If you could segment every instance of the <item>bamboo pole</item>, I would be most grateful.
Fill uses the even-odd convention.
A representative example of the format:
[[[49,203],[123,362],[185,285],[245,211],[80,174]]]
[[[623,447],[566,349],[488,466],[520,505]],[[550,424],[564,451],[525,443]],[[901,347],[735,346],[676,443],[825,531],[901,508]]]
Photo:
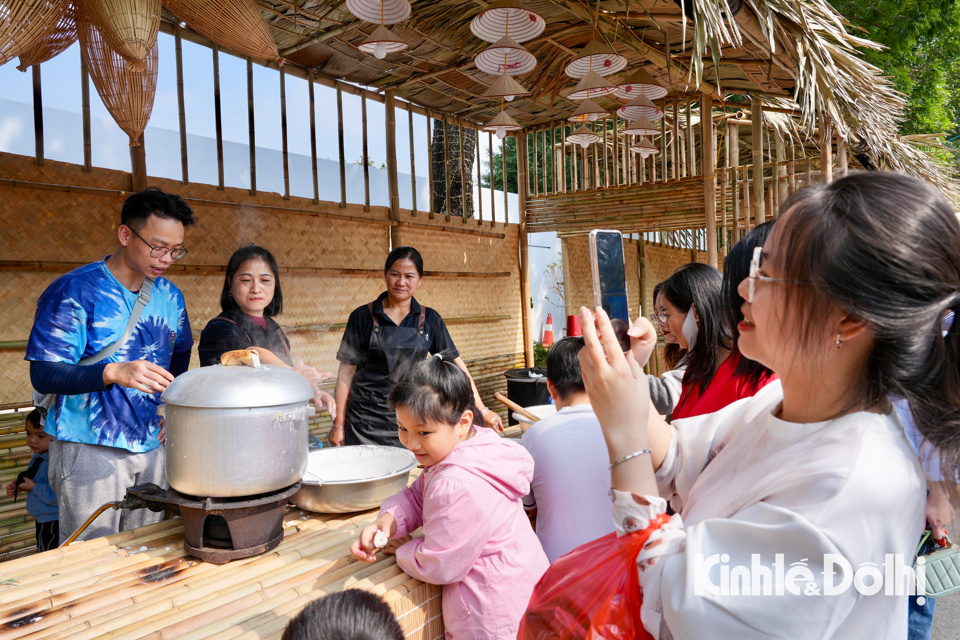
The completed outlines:
[[[527,174],[527,163],[528,155],[526,147],[526,134],[521,131],[516,138],[518,146],[517,151],[518,182],[519,186],[519,266],[521,285],[521,299],[523,338],[526,367],[532,367],[534,363],[532,339],[531,321],[529,305],[530,296],[530,273],[526,206],[528,189]]]
[[[214,108],[218,179],[218,189],[223,190],[225,186],[224,179],[223,140],[219,69],[219,46],[214,44],[212,48],[213,74]],[[283,70],[281,69],[281,126],[285,150],[286,138],[286,127]],[[285,176],[286,174],[286,150],[284,152]],[[285,181],[288,193],[288,176]]]
[[[400,220],[399,184],[398,175],[398,164],[396,144],[396,121],[395,96],[393,90],[387,90],[385,96],[385,124],[387,168],[390,217],[394,220]],[[402,246],[403,244],[400,240],[400,228],[393,228],[395,241],[392,246]]]
[[[832,156],[832,151],[833,133],[832,124],[827,116],[823,115],[821,123],[821,181],[827,183],[832,182],[833,177]]]
[[[717,225],[716,204],[716,170],[715,137],[712,114],[712,97],[706,94],[702,94],[700,103],[701,113],[701,143],[703,147],[701,151],[702,171],[704,186],[705,227],[707,253],[707,263],[714,267],[718,267]],[[691,151],[691,161],[695,158]]]
[[[759,100],[753,99],[751,105],[752,118],[753,170],[753,199],[751,205],[754,221],[754,226],[761,224],[766,220],[763,172],[763,157],[764,153],[763,142],[763,120],[762,116],[763,106]]]
[[[89,71],[81,55],[81,86],[82,108],[83,155],[84,159],[83,166],[85,172],[92,172],[91,124],[90,102],[89,85]]]
[[[753,199],[750,191],[749,172],[750,166],[743,166],[742,171],[743,199],[742,199],[744,218],[743,234],[746,234],[753,226],[751,222],[753,218],[752,217]]]
[[[340,81],[336,81],[337,108],[338,128],[339,175],[340,173],[340,207],[346,207],[346,179],[345,156],[344,129],[342,94],[342,85]]]
[[[33,111],[35,142],[35,164],[38,166],[44,166],[44,145],[43,122],[42,95],[41,68],[41,64],[32,65],[32,81]]]
[[[463,222],[468,218],[467,203],[467,184],[465,166],[464,132],[462,122],[458,122],[459,151],[459,160],[461,195],[461,215]]]
[[[434,197],[435,191],[434,168],[434,164],[432,142],[432,133],[434,125],[434,121],[428,109],[426,119],[427,149],[428,171],[428,183],[429,195],[428,200],[429,206],[428,210],[430,219],[434,219],[435,215],[435,208]]]
[[[777,176],[777,209],[778,213],[783,201],[788,197],[787,169],[785,153],[784,141],[778,133],[774,133],[774,139],[777,168],[776,174]]]
[[[491,205],[491,226],[495,226],[496,220],[495,184],[494,160],[493,149],[493,133],[488,131],[488,148],[489,186]]]
[[[447,223],[451,221],[451,196],[450,192],[451,188],[449,165],[449,156],[448,125],[446,112],[442,117],[443,133],[444,157],[445,202],[445,215]]]
[[[848,173],[847,145],[846,141],[839,137],[839,134],[837,137],[837,154],[838,170],[840,177],[845,177]]]
[[[580,189],[580,178],[578,168],[578,145],[574,144],[570,149],[571,176],[572,186],[572,191],[577,193]]]
[[[414,118],[414,114],[413,109],[408,109],[408,136],[410,152],[411,198],[412,196],[412,208],[411,213],[413,217],[417,217],[418,213],[417,206],[417,185],[416,176],[415,153]]]
[[[569,191],[569,187],[567,179],[567,168],[568,164],[567,155],[566,132],[566,124],[561,122],[560,133],[560,193],[566,193]]]
[[[603,186],[600,179],[600,170],[599,157],[600,149],[598,144],[594,143],[590,148],[592,159],[592,187],[597,190]],[[595,121],[592,126],[594,134],[596,134],[597,123]]]
[[[732,234],[734,243],[739,242],[742,236],[740,224],[740,206],[738,170],[740,163],[739,134],[739,125],[733,123],[728,121],[726,124],[727,128],[728,147],[729,151],[727,162],[727,166],[733,169],[731,177],[732,212],[733,230]]]
[[[310,132],[312,181],[313,185],[313,200],[314,204],[319,204],[318,166],[316,132],[315,101],[314,82],[314,72],[312,68],[308,72],[308,89]]]
[[[256,147],[255,124],[254,89],[252,59],[247,55],[247,80],[248,120],[249,154],[250,180],[250,195],[257,195]],[[184,174],[184,180],[186,183],[186,174]]]
[[[541,167],[543,189],[541,194],[545,195],[549,193],[548,180],[548,173],[547,168],[549,156],[547,144],[547,131],[549,127],[543,128],[541,133],[542,153],[542,169]]]
[[[131,187],[134,192],[138,192],[147,188],[148,184],[145,149],[144,134],[142,133],[138,136],[137,145],[129,147],[131,160]]]
[[[507,180],[507,169],[506,152],[507,142],[511,137],[507,137],[502,140],[501,145],[502,182],[503,194],[504,216],[504,223],[509,224],[509,210]]]
[[[477,218],[478,225],[481,225],[483,220],[482,193],[482,161],[480,143],[480,133],[476,132],[476,143],[475,147],[476,153],[476,191],[477,195],[476,204],[476,208],[478,213]]]
[[[174,26],[177,89],[180,143],[181,157],[181,172],[182,176],[181,180],[184,185],[189,184],[187,137],[186,125],[184,87],[182,55],[182,43],[181,28],[178,24]]]
[[[666,115],[667,103],[665,99],[661,107],[663,112],[663,116],[660,121],[661,127],[661,149],[660,153],[661,167],[661,181],[666,183],[667,179],[668,145],[666,123]],[[655,178],[655,171],[651,174]],[[655,183],[655,179],[651,181]]]
[[[671,176],[673,180],[678,180],[681,176],[679,164],[682,155],[680,151],[679,117],[679,102],[678,98],[674,98],[672,102],[673,108],[673,134],[671,156],[672,165]]]
[[[364,93],[361,97],[362,144],[362,157],[364,185],[364,210],[370,212],[370,191],[369,168],[368,139],[368,125],[366,101],[366,96]]]
[[[602,183],[603,187],[608,188],[612,186],[611,184],[608,161],[608,154],[607,119],[605,118],[601,120],[602,134],[601,142],[602,162],[602,168],[603,178]]]
[[[687,152],[688,158],[687,163],[688,169],[688,177],[692,177],[696,175],[697,171],[695,143],[695,130],[692,121],[692,106],[691,97],[688,95],[685,102],[685,113],[687,121]],[[703,118],[702,105],[701,106],[701,119]]]

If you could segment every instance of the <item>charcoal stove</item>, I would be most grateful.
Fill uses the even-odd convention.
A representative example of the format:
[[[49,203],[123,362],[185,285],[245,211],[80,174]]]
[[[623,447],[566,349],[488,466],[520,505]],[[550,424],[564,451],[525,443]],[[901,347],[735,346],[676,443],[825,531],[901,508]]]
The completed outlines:
[[[259,495],[236,497],[196,497],[183,494],[173,489],[163,489],[153,484],[143,484],[128,488],[120,508],[131,509],[146,508],[156,512],[163,511],[183,518],[185,549],[189,554],[207,562],[219,564],[260,554],[275,548],[283,540],[283,520],[289,498],[301,488],[298,482],[288,487]]]

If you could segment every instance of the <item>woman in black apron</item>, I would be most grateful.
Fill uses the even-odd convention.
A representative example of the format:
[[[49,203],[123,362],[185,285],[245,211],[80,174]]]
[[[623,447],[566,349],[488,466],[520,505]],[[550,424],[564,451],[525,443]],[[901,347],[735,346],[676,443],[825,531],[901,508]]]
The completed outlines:
[[[198,349],[201,367],[219,364],[222,353],[234,350],[256,348],[262,363],[293,368],[315,386],[317,407],[325,406],[332,418],[336,418],[336,407],[332,396],[315,385],[331,374],[320,374],[314,368],[298,363],[294,366],[289,340],[273,317],[282,311],[282,294],[276,260],[269,250],[251,244],[236,251],[229,260],[220,300],[222,313],[209,321],[201,334]]]
[[[387,290],[374,301],[355,309],[350,315],[337,356],[340,363],[335,392],[336,402],[342,409],[330,433],[330,443],[336,445],[375,444],[401,447],[395,415],[387,405],[388,393],[399,375],[411,362],[442,351],[456,354],[454,362],[466,372],[466,367],[450,336],[440,315],[434,310],[421,306],[413,296],[422,281],[423,263],[419,252],[411,247],[397,247],[388,255],[384,270]],[[498,415],[485,407],[471,379],[476,402],[487,425],[502,432],[502,421]]]

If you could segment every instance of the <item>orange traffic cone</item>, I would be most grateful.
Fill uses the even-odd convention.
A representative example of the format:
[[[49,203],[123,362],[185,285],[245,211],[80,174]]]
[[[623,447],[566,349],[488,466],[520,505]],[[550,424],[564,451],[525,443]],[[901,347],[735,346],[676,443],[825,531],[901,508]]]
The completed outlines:
[[[551,346],[554,342],[553,328],[552,321],[552,314],[548,313],[544,329],[542,343],[545,346]]]

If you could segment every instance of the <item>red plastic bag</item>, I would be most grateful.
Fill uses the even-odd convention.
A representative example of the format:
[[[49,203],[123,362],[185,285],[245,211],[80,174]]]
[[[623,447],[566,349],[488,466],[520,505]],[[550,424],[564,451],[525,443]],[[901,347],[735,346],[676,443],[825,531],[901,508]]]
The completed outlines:
[[[640,615],[642,596],[638,578],[637,557],[652,532],[670,519],[665,514],[654,519],[646,529],[619,536],[613,533],[585,544],[556,560],[548,569],[536,586],[519,629],[518,640],[653,640],[642,626]]]

